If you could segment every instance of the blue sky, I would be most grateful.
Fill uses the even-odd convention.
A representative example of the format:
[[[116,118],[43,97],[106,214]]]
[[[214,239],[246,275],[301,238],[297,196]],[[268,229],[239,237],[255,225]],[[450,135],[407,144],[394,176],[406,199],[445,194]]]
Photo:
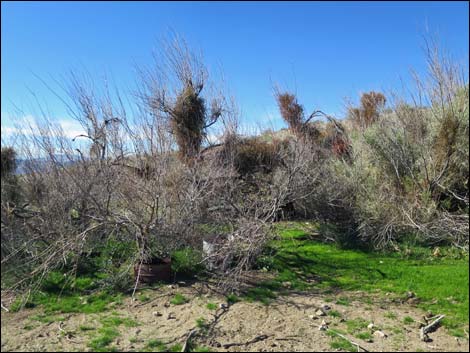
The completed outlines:
[[[423,73],[425,64],[422,47],[427,28],[431,34],[437,34],[444,46],[454,57],[468,62],[469,22],[469,6],[467,2],[346,2],[342,3],[300,2],[198,2],[61,2],[1,2],[1,99],[2,127],[11,127],[14,122],[12,116],[35,115],[33,91],[47,107],[53,119],[68,122],[68,116],[64,107],[34,75],[49,81],[59,79],[71,69],[85,68],[98,80],[105,73],[113,78],[117,85],[125,90],[134,85],[134,64],[149,65],[158,39],[171,28],[185,37],[192,47],[201,48],[210,70],[222,66],[228,88],[235,96],[241,109],[243,121],[248,124],[264,123],[271,118],[275,127],[281,126],[272,92],[272,81],[278,82],[283,86],[296,91],[307,110],[318,109],[340,116],[344,113],[344,98],[357,99],[361,91],[394,89],[400,86],[400,78],[408,78],[411,67]]]

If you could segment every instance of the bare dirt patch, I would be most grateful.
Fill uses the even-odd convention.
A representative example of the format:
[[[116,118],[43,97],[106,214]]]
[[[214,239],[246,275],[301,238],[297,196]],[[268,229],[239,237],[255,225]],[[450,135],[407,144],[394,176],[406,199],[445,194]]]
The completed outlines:
[[[103,318],[118,317],[136,322],[132,326],[118,325],[119,336],[107,347],[122,351],[133,351],[152,350],[148,343],[153,340],[161,341],[168,347],[175,344],[183,345],[190,331],[196,329],[192,346],[206,347],[214,351],[330,351],[336,349],[332,342],[339,339],[318,328],[324,320],[329,329],[340,332],[369,351],[469,351],[469,339],[453,337],[442,326],[429,335],[433,342],[422,342],[419,337],[419,322],[423,317],[423,311],[406,303],[398,303],[379,296],[375,298],[360,292],[324,293],[291,293],[273,300],[269,305],[244,301],[228,304],[226,298],[209,292],[198,283],[187,287],[173,285],[145,292],[146,301],[128,299],[106,312],[98,314],[53,314],[45,322],[37,321],[43,314],[39,308],[29,309],[16,313],[2,313],[1,327],[2,351],[92,351],[89,345],[103,324]],[[172,300],[178,292],[188,301],[179,305],[172,304]],[[326,306],[330,307],[324,316],[318,309]],[[383,332],[385,337],[374,335],[375,330]],[[371,323],[375,325],[371,328],[366,328]]]

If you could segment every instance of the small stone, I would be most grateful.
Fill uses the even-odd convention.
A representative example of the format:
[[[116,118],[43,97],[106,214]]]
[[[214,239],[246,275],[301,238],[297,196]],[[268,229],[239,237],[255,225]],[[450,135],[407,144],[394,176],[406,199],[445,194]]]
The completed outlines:
[[[162,315],[162,313],[161,313],[157,311],[152,313],[154,315],[152,316],[161,317]]]
[[[328,325],[325,320],[322,320],[320,327],[319,325],[319,330],[322,331],[326,331],[328,329]]]
[[[138,328],[135,333],[137,335],[142,331],[140,330],[142,329]]]
[[[220,309],[224,309],[228,308],[227,304],[223,303],[220,303],[219,306]]]
[[[167,320],[176,319],[175,315],[173,313],[169,313],[167,317]]]
[[[323,310],[319,309],[315,312],[315,315],[320,316],[326,316],[325,312]]]
[[[374,323],[370,323],[367,327],[370,331],[371,330],[375,327]]]
[[[375,336],[380,338],[384,338],[388,336],[383,332],[379,330],[377,330],[372,334]]]
[[[407,298],[410,299],[415,297],[416,296],[414,292],[410,291],[409,290],[406,294]]]
[[[288,289],[292,287],[292,286],[291,282],[287,281],[288,282],[282,282],[282,285],[283,287]]]
[[[332,309],[331,308],[329,305],[324,305],[321,307],[321,311],[322,309],[325,313],[326,312]]]
[[[164,305],[165,308],[169,308],[170,307],[170,303],[168,302],[167,301]]]

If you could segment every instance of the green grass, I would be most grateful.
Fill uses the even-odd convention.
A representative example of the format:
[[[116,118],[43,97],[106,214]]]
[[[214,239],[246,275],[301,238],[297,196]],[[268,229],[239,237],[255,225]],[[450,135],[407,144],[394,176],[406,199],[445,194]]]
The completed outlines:
[[[204,333],[208,331],[209,326],[207,322],[203,317],[196,319],[196,327],[197,327]]]
[[[91,347],[95,352],[110,351],[109,345],[113,342],[115,338],[119,337],[119,332],[116,328],[108,327],[104,327],[99,329],[99,335],[90,341],[89,345],[90,349]]]
[[[146,350],[152,351],[156,351],[161,352],[167,351],[167,348],[165,344],[161,341],[157,339],[150,339],[145,346]]]
[[[211,303],[207,303],[206,307],[208,308],[206,309],[213,310],[217,310],[217,304],[213,303],[209,302]]]
[[[345,297],[340,297],[342,298],[338,298],[338,301],[337,299],[336,304],[345,306],[349,306],[350,305],[350,301],[349,299]]]
[[[230,304],[234,304],[240,301],[240,298],[234,294],[231,294],[227,295],[227,302]]]
[[[179,293],[177,293],[170,301],[171,304],[176,305],[181,305],[189,302],[189,299],[188,299],[183,295]]]
[[[369,322],[364,319],[360,318],[356,318],[358,319],[347,320],[346,323],[348,333],[353,334],[359,333],[360,332],[367,328]]]
[[[87,325],[80,325],[79,328],[80,331],[90,331],[95,330],[95,327]]]
[[[406,316],[405,318],[404,316],[403,323],[407,325],[414,323],[415,321],[412,317],[408,316]]]
[[[270,268],[278,272],[276,279],[262,283],[248,295],[248,299],[268,302],[282,292],[282,282],[288,279],[292,284],[293,289],[307,289],[311,288],[327,290],[359,290],[370,292],[394,293],[398,297],[403,297],[407,291],[413,292],[422,301],[417,305],[424,309],[447,315],[442,324],[448,327],[455,328],[468,323],[469,311],[469,268],[468,255],[456,254],[454,250],[441,248],[442,257],[438,258],[432,256],[432,249],[415,247],[406,256],[400,253],[385,253],[346,249],[342,249],[333,244],[325,244],[311,239],[306,232],[293,226],[289,227],[283,224],[279,226],[280,239],[273,241],[269,252],[274,253],[269,260]],[[339,298],[336,303],[343,305],[349,305],[347,298]],[[312,285],[308,280],[314,276],[316,280]]]
[[[372,334],[369,332],[363,332],[356,334],[355,337],[365,341],[372,340],[373,338]]]
[[[330,347],[335,350],[340,350],[352,352],[357,351],[357,348],[353,345],[347,340],[336,335],[335,332],[345,335],[344,331],[331,329],[327,331],[327,335],[331,337],[333,339],[330,343]]]
[[[116,327],[122,325],[126,327],[135,327],[139,325],[137,322],[129,318],[124,318],[114,315],[112,316],[104,317],[100,319],[100,322],[104,325],[102,326],[112,327]]]
[[[150,300],[150,297],[148,295],[144,294],[140,294],[138,297],[138,300],[141,302],[146,302]]]
[[[398,316],[394,313],[389,311],[390,312],[388,312],[383,315],[387,318],[392,319],[396,319],[397,317]]]
[[[342,316],[340,312],[336,310],[332,310],[328,312],[328,314],[329,316],[337,318]]]

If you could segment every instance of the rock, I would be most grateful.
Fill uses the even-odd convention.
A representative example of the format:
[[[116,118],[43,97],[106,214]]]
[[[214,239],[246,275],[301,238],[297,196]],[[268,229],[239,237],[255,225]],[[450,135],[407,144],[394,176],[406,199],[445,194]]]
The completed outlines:
[[[320,327],[319,325],[319,330],[322,331],[326,331],[328,329],[328,325],[325,320],[322,320]]]
[[[162,315],[163,314],[157,311],[155,312],[153,312],[152,315],[157,317],[161,317]]]
[[[379,330],[375,330],[377,331],[374,331],[373,335],[380,338],[385,338],[388,336],[385,333]]]
[[[315,313],[315,315],[320,316],[326,316],[326,314],[322,309],[318,309]]]
[[[409,292],[406,292],[406,295],[408,299],[410,299],[416,297],[415,293],[411,291],[407,291]]]
[[[408,304],[414,305],[419,304],[420,300],[420,299],[416,297],[411,297],[413,298],[409,298],[407,301]]]
[[[140,330],[142,329],[138,328],[135,333],[137,335],[142,331]]]
[[[220,303],[219,306],[220,309],[227,309],[228,307],[228,305],[224,303]]]
[[[170,307],[170,303],[168,302],[167,301],[164,305],[165,308],[169,308]]]
[[[186,284],[186,282],[182,281],[178,281],[177,284],[181,286],[185,286]]]
[[[282,282],[282,285],[283,287],[288,289],[292,287],[292,286],[291,282],[287,281],[288,282]]]
[[[329,305],[324,305],[321,307],[321,311],[322,309],[325,313],[326,312],[332,309],[331,308]]]
[[[371,330],[375,327],[374,323],[370,323],[367,327],[370,331]]]
[[[167,320],[176,319],[175,315],[173,314],[175,313],[169,313],[167,317]]]

